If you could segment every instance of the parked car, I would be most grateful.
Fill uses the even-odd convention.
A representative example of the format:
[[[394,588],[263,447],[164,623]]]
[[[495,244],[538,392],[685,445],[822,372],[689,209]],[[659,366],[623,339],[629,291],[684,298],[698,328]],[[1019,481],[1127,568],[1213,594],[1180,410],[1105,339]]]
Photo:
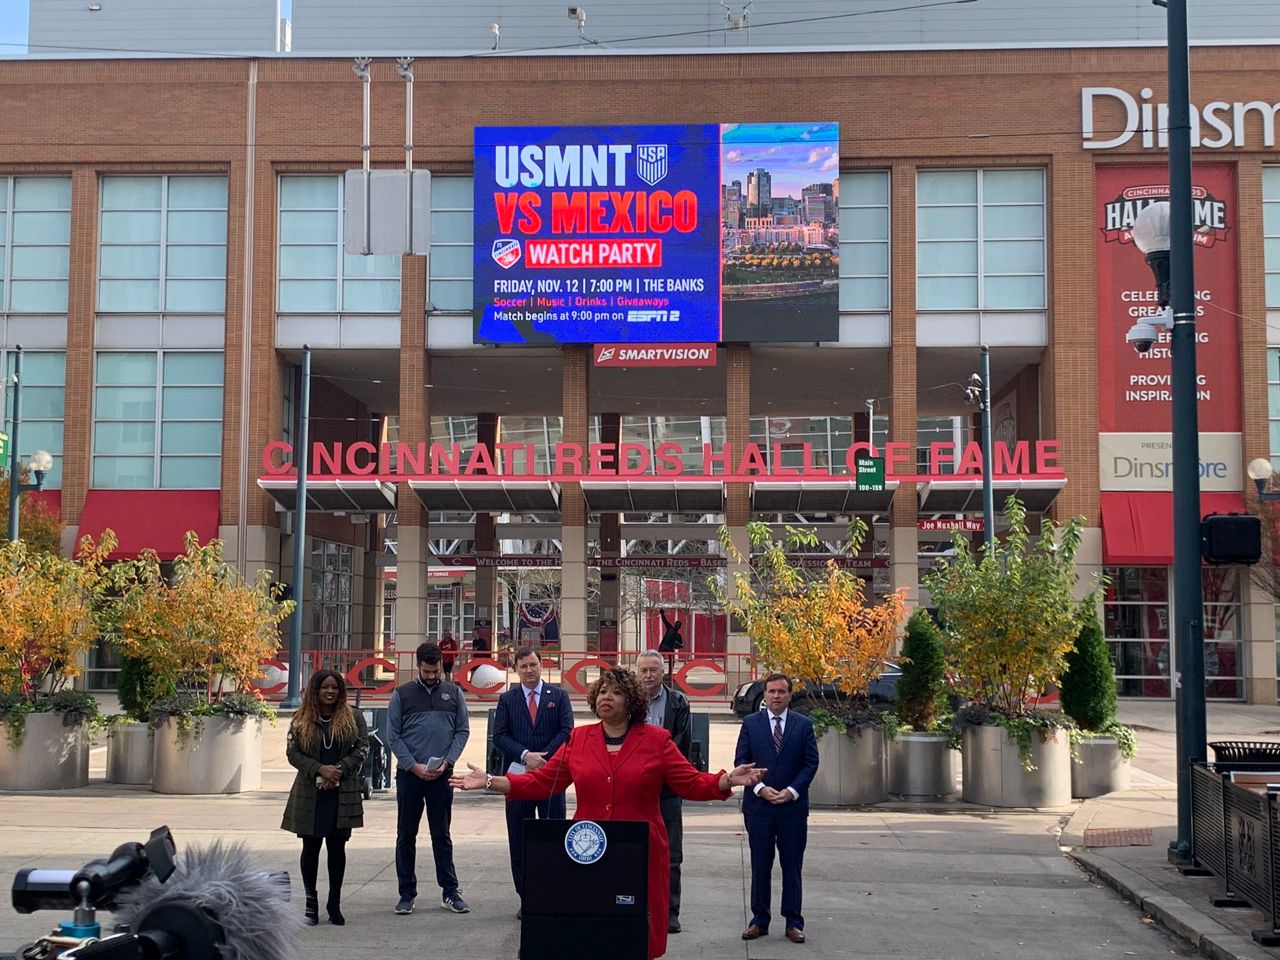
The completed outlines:
[[[879,709],[891,709],[896,704],[896,688],[902,670],[895,664],[889,664],[869,686],[868,695],[871,705]],[[733,712],[742,719],[763,707],[764,680],[760,679],[743,683],[736,692],[732,702]],[[815,684],[807,682],[793,693],[792,706],[802,712],[807,712],[807,700],[823,698],[834,700],[844,699],[844,695],[831,684]]]

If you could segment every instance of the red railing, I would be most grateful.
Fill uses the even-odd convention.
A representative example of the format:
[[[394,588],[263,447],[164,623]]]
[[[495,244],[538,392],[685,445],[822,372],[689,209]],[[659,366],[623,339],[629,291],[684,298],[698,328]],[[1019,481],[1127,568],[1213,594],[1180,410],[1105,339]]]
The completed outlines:
[[[740,683],[758,678],[758,668],[751,655],[718,653],[701,656],[673,656],[669,668],[673,683],[694,702],[710,706],[729,705]],[[303,682],[319,669],[331,669],[343,675],[348,687],[360,691],[362,702],[387,700],[397,684],[396,658],[369,650],[306,650],[302,652]],[[565,654],[559,651],[542,653],[544,681],[563,687],[575,701],[585,702],[588,687],[602,671],[616,665],[633,666],[637,653],[605,654]],[[472,656],[465,652],[456,658],[451,676],[473,700],[493,701],[512,684],[518,682],[507,654]],[[264,674],[258,688],[269,700],[283,700],[287,686],[287,653],[263,661]]]

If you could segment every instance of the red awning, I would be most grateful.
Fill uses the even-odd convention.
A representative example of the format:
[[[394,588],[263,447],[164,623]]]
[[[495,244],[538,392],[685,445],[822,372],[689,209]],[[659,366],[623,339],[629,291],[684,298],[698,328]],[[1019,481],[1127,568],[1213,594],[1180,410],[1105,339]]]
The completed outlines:
[[[218,536],[220,495],[218,490],[90,490],[87,495],[77,537],[88,535],[98,538],[105,529],[111,529],[117,537],[118,546],[111,556],[115,559],[135,558],[146,548],[152,548],[162,560],[171,560],[185,551],[184,541],[187,530],[194,530],[202,544]]]
[[[1173,559],[1173,495],[1169,492],[1104,492],[1100,494],[1105,564],[1112,565],[1170,565]],[[1200,493],[1201,517],[1212,513],[1246,513],[1244,497],[1239,493]]]

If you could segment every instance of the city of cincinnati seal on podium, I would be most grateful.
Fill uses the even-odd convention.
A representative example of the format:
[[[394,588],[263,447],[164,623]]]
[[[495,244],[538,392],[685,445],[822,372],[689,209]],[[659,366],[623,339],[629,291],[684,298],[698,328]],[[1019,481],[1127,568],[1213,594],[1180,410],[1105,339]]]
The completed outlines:
[[[607,848],[607,837],[602,827],[594,821],[585,820],[573,823],[566,833],[564,842],[566,853],[574,862],[585,865],[595,863],[603,857]]]

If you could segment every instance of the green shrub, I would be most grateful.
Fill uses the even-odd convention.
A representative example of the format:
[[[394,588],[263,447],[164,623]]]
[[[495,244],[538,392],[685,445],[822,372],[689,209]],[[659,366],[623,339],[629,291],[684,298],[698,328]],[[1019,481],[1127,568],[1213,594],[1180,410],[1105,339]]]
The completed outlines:
[[[152,703],[168,692],[164,688],[164,683],[155,673],[146,660],[134,657],[122,656],[118,679],[117,692],[121,707],[130,718],[139,722],[149,722]]]
[[[907,622],[902,654],[902,674],[898,681],[896,713],[901,722],[915,731],[924,731],[930,728],[938,712],[938,702],[943,692],[945,680],[944,652],[940,632],[927,611],[922,608],[915,611]]]
[[[1114,669],[1112,665],[1101,625],[1095,616],[1088,619],[1077,637],[1074,648],[1067,654],[1067,669],[1062,678],[1061,687],[1061,707],[1083,730],[1100,731],[1115,719],[1117,695]]]

